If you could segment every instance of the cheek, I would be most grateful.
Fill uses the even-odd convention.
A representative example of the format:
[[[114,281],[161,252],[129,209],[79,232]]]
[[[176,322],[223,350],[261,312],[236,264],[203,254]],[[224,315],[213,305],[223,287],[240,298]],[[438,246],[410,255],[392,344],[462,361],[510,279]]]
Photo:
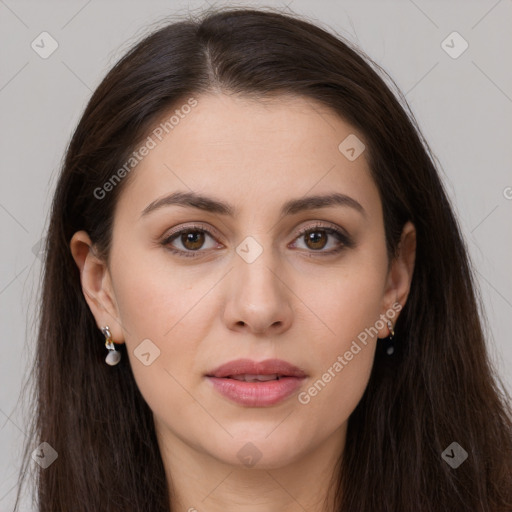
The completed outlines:
[[[327,293],[324,297],[325,305],[324,314],[325,322],[334,333],[310,339],[311,346],[307,347],[310,367],[315,369],[297,398],[299,403],[303,406],[312,429],[327,435],[346,422],[360,400],[365,390],[371,373],[377,340],[372,329],[379,317],[379,295],[369,293],[369,289],[356,284],[352,287],[345,281],[344,294],[335,293],[330,297]]]
[[[307,418],[308,430],[315,432],[321,437],[329,435],[346,423],[362,397],[367,386],[372,367],[375,348],[375,341],[370,342],[364,345],[356,341],[346,344],[337,351],[333,351],[322,366],[322,371],[312,377],[297,397],[299,407],[303,408],[302,416]]]
[[[366,388],[371,372],[377,340],[377,330],[382,327],[380,318],[386,272],[386,257],[379,259],[377,251],[372,254],[360,255],[349,262],[333,275],[315,275],[316,293],[309,293],[307,302],[311,309],[321,321],[316,336],[310,336],[310,347],[304,347],[308,350],[310,366],[316,370],[302,392],[297,399],[310,414],[311,422],[316,423],[316,428],[326,432],[331,431],[348,419],[360,400]],[[311,275],[303,280],[303,293],[312,282]],[[312,418],[322,418],[321,422]]]
[[[194,307],[200,302],[202,297],[215,282],[214,275],[200,275],[193,270],[183,270],[172,264],[171,260],[159,251],[156,257],[146,250],[141,249],[122,257],[113,258],[113,276],[117,306],[126,334],[127,343],[132,345],[146,338],[154,338],[155,342],[165,343],[171,340],[178,324],[194,315]],[[200,322],[201,318],[195,318]]]
[[[210,324],[208,314],[204,309],[206,302],[202,298],[214,284],[214,279],[209,275],[199,280],[183,272],[176,271],[169,266],[160,265],[157,258],[151,259],[133,252],[125,257],[116,259],[112,257],[113,278],[119,317],[122,323],[127,350],[134,375],[141,392],[150,406],[159,406],[152,401],[171,403],[175,402],[172,392],[179,390],[178,382],[185,382],[194,371],[194,365],[200,353],[200,343],[207,335]]]
[[[300,297],[305,297],[305,302],[316,318],[316,322],[319,326],[320,339],[325,339],[324,348],[325,352],[340,351],[363,331],[375,325],[382,311],[386,273],[386,258],[380,259],[374,254],[362,254],[358,253],[344,261],[337,269],[327,271],[323,269],[313,272],[303,273],[299,280],[300,284],[297,293]]]

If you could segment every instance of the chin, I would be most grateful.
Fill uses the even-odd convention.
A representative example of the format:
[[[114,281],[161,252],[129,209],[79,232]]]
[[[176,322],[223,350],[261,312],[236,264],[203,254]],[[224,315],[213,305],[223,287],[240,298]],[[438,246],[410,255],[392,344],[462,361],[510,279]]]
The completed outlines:
[[[219,446],[212,447],[211,455],[226,464],[249,469],[275,469],[284,467],[296,461],[305,450],[304,440],[298,431],[296,436],[286,432],[268,434],[273,430],[264,429],[241,435],[236,435],[219,451]]]

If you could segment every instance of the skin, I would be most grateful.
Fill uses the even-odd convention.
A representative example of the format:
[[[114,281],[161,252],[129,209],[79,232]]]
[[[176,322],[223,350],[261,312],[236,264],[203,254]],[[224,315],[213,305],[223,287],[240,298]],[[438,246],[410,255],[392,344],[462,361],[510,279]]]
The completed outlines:
[[[196,96],[199,104],[142,160],[125,185],[115,211],[112,246],[108,264],[98,257],[86,232],[75,233],[70,249],[80,270],[83,291],[99,328],[109,324],[115,343],[126,343],[136,382],[153,413],[158,440],[168,479],[174,490],[171,499],[175,511],[321,511],[335,463],[344,446],[348,418],[363,395],[369,379],[377,340],[390,335],[386,324],[308,404],[299,403],[296,395],[270,407],[246,407],[232,402],[213,389],[204,375],[219,365],[237,358],[281,358],[303,369],[308,375],[299,391],[306,391],[347,351],[363,330],[370,327],[397,302],[404,306],[410,287],[415,257],[415,230],[411,223],[405,224],[398,257],[388,265],[381,202],[364,154],[350,162],[337,148],[350,133],[365,138],[336,114],[310,99],[288,96],[262,102],[218,93]],[[175,191],[192,191],[226,201],[239,211],[234,217],[171,204],[140,216],[150,203]],[[336,191],[352,197],[364,208],[364,215],[352,207],[338,205],[280,216],[279,211],[286,200]],[[320,242],[313,243],[297,232],[302,228],[315,227],[316,223],[344,228],[355,243],[336,254],[324,255],[341,244],[336,237],[316,228]],[[178,237],[166,247],[161,242],[172,228],[196,224],[214,232],[185,247]],[[251,264],[238,255],[235,248],[249,235],[259,243],[263,251]],[[146,367],[133,352],[145,338],[158,347],[161,355]],[[262,456],[252,468],[244,465],[237,454],[250,441]],[[199,254],[196,258],[181,257],[168,251],[170,244],[175,248]]]

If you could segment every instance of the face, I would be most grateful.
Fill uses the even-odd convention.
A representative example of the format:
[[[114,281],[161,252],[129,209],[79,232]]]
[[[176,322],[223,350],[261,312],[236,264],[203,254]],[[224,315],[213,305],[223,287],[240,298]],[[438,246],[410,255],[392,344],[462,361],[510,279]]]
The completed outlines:
[[[343,439],[347,420],[361,398],[370,376],[377,339],[390,334],[383,317],[386,313],[394,324],[409,287],[410,268],[400,262],[388,267],[381,202],[363,151],[358,157],[338,146],[348,137],[365,138],[335,114],[312,100],[285,96],[263,102],[215,94],[196,96],[197,104],[161,141],[153,135],[155,145],[131,173],[116,207],[109,264],[98,287],[91,286],[88,300],[99,325],[110,324],[115,342],[124,342],[138,387],[153,412],[159,437],[225,463],[241,465],[246,454],[258,458],[260,467],[277,467],[293,462],[332,438]],[[223,378],[214,376],[218,367],[242,358],[256,363],[276,359],[289,364],[228,367]],[[260,376],[257,382],[242,382],[232,377],[239,372]]]

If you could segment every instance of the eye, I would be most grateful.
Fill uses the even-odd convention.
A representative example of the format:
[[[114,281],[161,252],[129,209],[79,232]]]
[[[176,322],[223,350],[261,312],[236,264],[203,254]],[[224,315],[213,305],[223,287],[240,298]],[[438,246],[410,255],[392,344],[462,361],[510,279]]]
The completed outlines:
[[[195,257],[199,255],[200,249],[206,250],[218,247],[218,245],[214,240],[213,236],[208,230],[203,227],[197,226],[188,226],[172,233],[162,241],[162,245],[166,246],[170,251],[181,256],[190,257]],[[205,246],[205,242],[209,237],[212,241]]]
[[[304,247],[298,247],[315,252],[328,255],[340,252],[344,248],[353,246],[352,240],[342,231],[338,228],[318,224],[301,230],[296,240],[304,242]],[[330,244],[331,246],[330,250],[322,250],[329,246]]]

